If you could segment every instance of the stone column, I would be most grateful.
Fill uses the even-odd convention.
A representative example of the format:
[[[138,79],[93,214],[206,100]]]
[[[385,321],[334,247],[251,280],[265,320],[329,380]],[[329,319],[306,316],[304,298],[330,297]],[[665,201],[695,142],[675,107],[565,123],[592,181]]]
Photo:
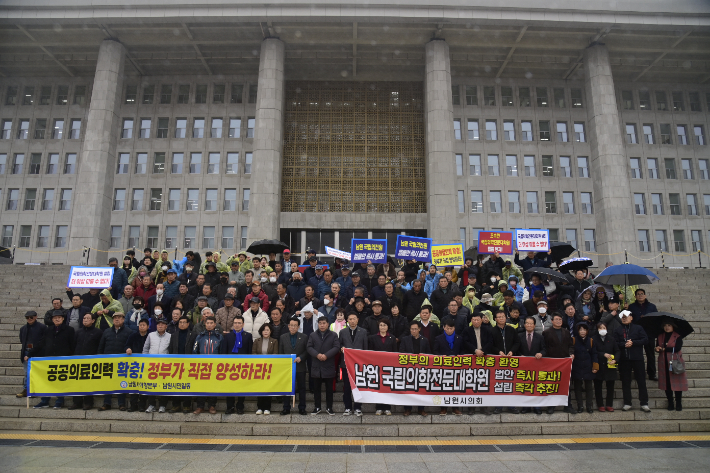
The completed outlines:
[[[426,44],[425,49],[426,58],[425,89],[426,158],[427,190],[428,236],[436,243],[453,243],[459,240],[459,217],[457,203],[456,188],[452,185],[455,181],[453,114],[449,46],[445,41],[435,39]]]
[[[276,38],[267,38],[262,42],[259,70],[254,139],[251,199],[249,213],[248,242],[263,239],[278,239],[280,234],[280,202],[285,98],[284,93],[284,63],[285,47],[283,42]]]
[[[119,42],[112,40],[104,40],[100,46],[85,134],[78,166],[78,174],[72,200],[72,218],[70,234],[70,249],[80,249],[85,246],[104,251],[108,250],[110,242],[110,224],[113,194],[113,186],[119,123],[118,112],[120,108],[125,57],[125,48]],[[107,265],[107,254],[91,250],[89,264]],[[77,262],[79,253],[70,253],[69,262]]]
[[[591,173],[594,189],[594,208],[596,224],[596,253],[606,254],[621,253],[620,255],[592,257],[599,266],[608,260],[618,263],[624,262],[623,250],[627,249],[631,251],[635,250],[635,236],[633,208],[631,199],[624,142],[622,137],[614,86],[607,48],[601,44],[593,44],[586,49],[584,55],[584,68],[588,123],[591,152]],[[583,228],[591,226],[590,221],[583,224]]]

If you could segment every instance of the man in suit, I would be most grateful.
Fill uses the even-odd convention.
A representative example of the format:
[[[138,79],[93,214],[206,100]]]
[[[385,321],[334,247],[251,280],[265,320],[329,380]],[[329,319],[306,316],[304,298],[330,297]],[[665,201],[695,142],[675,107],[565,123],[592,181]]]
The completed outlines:
[[[457,356],[462,353],[463,347],[463,342],[462,337],[455,332],[456,322],[450,317],[448,317],[443,320],[443,328],[444,332],[436,337],[434,341],[433,354],[443,356]],[[455,415],[462,415],[461,411],[458,407],[454,407],[452,410]],[[443,416],[447,415],[447,407],[442,407],[439,414]]]
[[[307,344],[308,336],[300,332],[299,333],[300,319],[294,315],[288,322],[288,332],[280,336],[279,343],[279,354],[297,355],[294,361],[296,364],[296,388],[299,398],[299,415],[306,415],[306,391],[305,384],[306,366]],[[282,415],[286,415],[290,414],[291,404],[291,400],[290,396],[284,396]]]
[[[561,314],[557,313],[552,316],[552,327],[543,332],[543,336],[547,352],[547,357],[554,358],[574,358],[574,344],[569,330],[563,328],[563,319]],[[568,406],[564,408],[564,411],[570,414],[576,414],[576,410],[572,406],[572,391],[570,388],[568,399]],[[547,414],[553,414],[555,409],[554,405],[547,408]]]
[[[342,353],[345,348],[351,349],[368,350],[368,332],[363,328],[358,326],[358,318],[356,312],[349,312],[347,319],[347,327],[339,331],[339,340]],[[343,354],[340,360],[340,366],[342,370],[343,380],[343,402],[345,406],[344,416],[350,416],[354,406],[356,416],[362,416],[361,403],[355,402],[353,407],[352,389]]]
[[[520,356],[534,357],[539,360],[546,355],[546,349],[544,340],[542,334],[535,331],[536,327],[536,321],[534,317],[530,316],[525,318],[524,326],[525,332],[519,334],[520,342]],[[542,409],[538,407],[532,409],[537,414],[542,414]],[[530,408],[526,407],[521,410],[522,413],[530,413]]]
[[[520,340],[518,337],[517,330],[511,326],[506,324],[506,315],[504,309],[496,309],[494,315],[495,321],[495,325],[492,329],[493,335],[493,351],[495,355],[506,356],[514,356],[518,353],[520,346]],[[511,413],[517,414],[521,411],[516,407],[507,407]],[[503,411],[501,407],[496,407],[492,413],[499,414]]]
[[[176,329],[171,335],[169,353],[175,355],[183,355],[192,353],[193,345],[197,334],[192,330],[189,318],[185,315],[180,315]],[[171,396],[172,406],[171,412],[176,413],[181,411],[185,414],[191,413],[192,397],[188,396]]]
[[[224,337],[220,347],[222,354],[243,355],[252,355],[253,339],[252,334],[244,329],[244,317],[241,315],[236,315],[233,319],[232,329],[229,333],[223,334]],[[225,414],[231,414],[235,413],[240,415],[244,414],[244,396],[237,397],[226,397],[226,409]],[[236,410],[235,407],[235,400],[236,402]]]
[[[308,336],[307,350],[312,360],[310,375],[313,379],[314,402],[315,406],[311,414],[316,415],[322,412],[321,405],[321,386],[324,381],[326,392],[326,408],[325,412],[329,415],[336,415],[333,411],[333,391],[332,386],[336,373],[335,364],[333,359],[340,350],[340,344],[337,336],[333,331],[329,330],[329,324],[326,317],[320,316],[318,319],[318,330]]]
[[[440,334],[440,330],[439,326],[435,323],[431,322],[432,307],[430,305],[426,305],[421,307],[419,315],[421,320],[421,335],[428,339],[429,345],[431,347],[433,347],[435,338]]]
[[[493,354],[494,350],[492,334],[491,330],[487,326],[483,325],[481,312],[473,312],[471,319],[471,325],[465,329],[462,339],[464,344],[463,353],[468,354],[473,354],[477,356],[484,356],[488,354]]]
[[[420,335],[421,327],[421,323],[418,321],[410,321],[410,335],[402,337],[400,344],[400,353],[417,354],[430,354],[431,351],[428,339]],[[403,406],[404,410],[404,416],[408,416],[411,415],[412,406]],[[425,411],[424,406],[418,406],[418,413],[422,416],[428,415]]]

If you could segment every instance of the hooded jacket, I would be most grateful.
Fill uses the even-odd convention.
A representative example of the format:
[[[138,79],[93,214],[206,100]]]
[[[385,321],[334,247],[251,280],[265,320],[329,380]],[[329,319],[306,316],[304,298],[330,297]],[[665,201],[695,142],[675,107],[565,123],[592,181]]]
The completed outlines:
[[[245,297],[242,306],[242,310],[245,312],[249,311],[250,307],[250,302],[252,298],[257,297],[260,301],[260,309],[268,313],[270,305],[269,299],[265,292],[264,293],[263,288],[256,297],[251,290]]]
[[[432,292],[438,287],[439,279],[444,276],[438,272],[433,275],[427,271],[424,287],[424,292],[426,293],[427,297],[431,297]]]
[[[220,354],[220,346],[223,340],[223,336],[215,330],[209,331],[206,330],[198,335],[197,335],[192,352],[194,354],[213,355]]]
[[[94,306],[91,311],[92,315],[96,318],[96,322],[95,326],[100,329],[105,330],[106,328],[113,327],[113,321],[112,317],[114,313],[123,311],[123,306],[116,300],[112,296],[108,289],[103,289],[100,294],[104,296],[108,299],[108,303],[104,304],[102,300]],[[95,315],[97,312],[104,309],[108,310],[108,314],[104,314],[100,316]]]

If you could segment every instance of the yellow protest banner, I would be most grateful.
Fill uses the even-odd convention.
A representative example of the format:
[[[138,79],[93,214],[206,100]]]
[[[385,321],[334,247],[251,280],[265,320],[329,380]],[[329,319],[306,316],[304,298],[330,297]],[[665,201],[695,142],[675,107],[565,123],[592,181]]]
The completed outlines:
[[[192,396],[226,396],[293,395],[295,379],[294,355],[106,355],[34,358],[28,361],[28,396],[54,396],[129,393]]]
[[[463,244],[459,243],[460,244],[444,244],[432,245],[432,249],[431,253],[432,257],[432,264],[439,266],[455,266],[464,264],[464,253]]]

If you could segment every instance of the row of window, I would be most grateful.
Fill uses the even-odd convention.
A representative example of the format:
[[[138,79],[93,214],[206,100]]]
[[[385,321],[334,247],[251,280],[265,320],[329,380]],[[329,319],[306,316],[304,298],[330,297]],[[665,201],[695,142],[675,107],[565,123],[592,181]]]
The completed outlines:
[[[65,119],[54,119],[52,128],[48,129],[47,127],[50,120],[45,118],[39,118],[35,120],[34,132],[31,136],[35,139],[61,139],[65,138],[77,140],[80,138],[81,124],[81,119],[69,119],[70,127],[68,131],[68,136],[65,136]],[[17,129],[14,138],[22,140],[30,138],[30,119],[19,119]],[[6,140],[12,139],[13,135],[12,131],[13,125],[13,119],[2,120],[2,127],[0,131],[0,138]]]
[[[672,251],[682,253],[686,252],[685,230],[672,230],[673,242]],[[646,229],[639,229],[637,233],[639,251],[644,252],[652,251],[650,236],[650,231]],[[667,238],[667,230],[655,230],[654,233],[656,245],[656,251],[668,252],[670,247]],[[691,230],[691,248],[693,252],[704,251],[704,247],[702,237],[702,230]],[[710,231],[708,231],[708,239],[710,242]]]
[[[654,125],[649,123],[641,124],[641,129],[643,133],[643,143],[648,144],[673,144],[673,128],[671,124],[667,123],[663,123],[659,124],[660,140],[657,140],[654,131]],[[688,145],[692,143],[703,146],[707,144],[704,135],[704,125],[692,125],[693,135],[690,139],[688,125],[684,124],[677,124],[675,127],[676,143],[679,145]],[[637,125],[634,123],[625,123],[625,136],[627,144],[639,144],[641,142],[637,133]]]
[[[625,110],[652,110],[654,104],[657,111],[667,111],[671,110],[681,112],[686,110],[686,102],[689,106],[689,110],[693,112],[702,112],[702,101],[700,92],[688,92],[687,97],[687,101],[683,91],[673,91],[669,94],[665,91],[650,91],[646,89],[637,91],[637,98],[634,91],[621,89],[621,108]],[[706,106],[710,111],[710,92],[705,92],[705,98]]]
[[[563,205],[562,210],[564,214],[574,214],[578,212],[582,214],[593,214],[593,201],[591,192],[579,192],[579,199],[580,208],[576,212],[574,192],[562,192],[562,199]],[[503,191],[497,190],[489,190],[488,213],[503,213]],[[521,214],[521,196],[523,192],[510,190],[507,194],[507,213]],[[484,213],[484,190],[471,190],[470,195],[471,213]],[[558,214],[557,191],[544,191],[544,214]],[[537,214],[542,213],[539,204],[537,191],[525,191],[526,200],[524,204],[528,214]],[[466,213],[465,190],[457,190],[459,213]]]
[[[198,84],[193,87],[189,84],[180,84],[175,87],[171,84],[162,84],[158,87],[154,84],[146,84],[139,90],[139,85],[127,85],[125,90],[124,103],[129,104],[139,103],[148,105],[153,103],[172,104],[172,96],[176,94],[177,104],[188,104],[192,95],[193,103],[198,104],[212,103],[217,104],[229,103],[234,104],[243,104],[244,90],[248,91],[247,102],[255,105],[257,97],[257,84],[250,84],[246,88],[244,84],[233,83],[228,86],[224,84],[211,84],[211,91],[208,84]]]
[[[175,118],[175,132],[171,135],[175,138],[203,138],[207,137],[214,138],[222,138],[224,129],[225,120],[222,118],[211,118],[211,125],[206,133],[205,127],[208,120],[202,117],[197,117],[192,119],[192,126],[188,135],[188,118]],[[240,138],[241,134],[242,118],[228,118],[228,127],[227,138]],[[152,118],[140,118],[138,121],[139,125],[137,138],[151,138]],[[134,125],[136,120],[132,118],[124,118],[122,123],[121,136],[122,139],[129,139],[134,137]],[[158,118],[155,138],[169,138],[169,118]],[[247,126],[246,133],[246,138],[254,138],[255,117],[248,117],[246,121]]]
[[[15,86],[7,86],[4,105],[11,106],[19,104],[23,105],[33,105],[36,103],[40,105],[49,105],[53,103],[57,105],[66,105],[70,103],[69,95],[70,91],[70,87],[66,85],[59,85],[56,89],[55,101],[52,103],[52,98],[53,86],[47,86],[36,87],[32,86],[26,86],[22,88],[22,92],[18,101],[18,93],[21,87]],[[75,85],[73,92],[73,99],[72,103],[75,105],[85,105],[87,98],[87,85]]]
[[[552,107],[564,109],[570,104],[572,108],[583,108],[583,92],[581,88],[571,88],[568,96],[565,88],[552,88],[552,95],[547,87],[517,87],[517,95],[513,86],[482,86],[482,99],[480,106],[495,106],[499,103],[504,107],[513,107],[517,105],[521,107],[532,107],[533,103],[538,107],[543,108]],[[461,93],[465,93],[465,106],[479,106],[479,87],[474,85],[452,85],[452,105],[463,105]]]
[[[167,193],[167,211],[200,211],[200,189],[196,188],[181,189],[177,188],[170,188]],[[205,190],[205,196],[202,211],[237,211],[237,189],[231,188],[223,189],[223,199],[219,202],[219,188],[209,188]],[[144,203],[145,189],[132,189],[118,188],[114,190],[113,211],[120,211],[129,210],[140,211],[144,210]],[[164,196],[162,188],[151,188],[147,210],[158,211],[162,209]],[[250,189],[245,187],[242,191],[241,211],[249,211]],[[182,201],[183,190],[185,190],[185,202]],[[130,196],[130,201],[126,201]]]
[[[155,248],[162,247],[168,249],[178,248],[191,249],[201,248],[206,249],[234,249],[235,226],[222,226],[219,235],[215,226],[202,226],[202,236],[201,247],[197,238],[198,232],[196,226],[184,226],[182,234],[184,238],[178,239],[178,226],[166,226],[162,246],[160,236],[160,226],[148,226],[146,234],[142,242],[140,226],[129,226],[127,239],[124,244],[122,226],[111,226],[110,248],[120,249],[129,248],[141,248],[145,246]],[[66,248],[68,239],[68,225],[55,225],[54,240],[52,240],[50,225],[36,225],[36,248],[47,248],[51,246],[58,248]],[[17,246],[21,248],[29,248],[32,244],[32,225],[20,225]],[[13,246],[15,225],[3,225],[0,240],[2,246],[9,248]],[[239,236],[239,249],[245,249],[247,245],[248,226],[241,226]]]
[[[31,153],[29,163],[26,162],[24,153],[19,153],[15,154],[8,170],[7,165],[8,163],[7,154],[0,153],[0,175],[4,174],[9,171],[12,174],[23,174],[26,167],[29,174],[40,174],[43,167],[41,153]],[[59,153],[49,153],[47,159],[45,170],[45,174],[58,174],[61,172],[65,174],[75,174],[77,163],[77,153],[67,153],[63,162],[61,162]]]
[[[38,202],[38,190],[29,188],[25,190],[25,197],[24,204],[20,207],[20,189],[7,189],[7,201],[5,206],[5,210],[22,210],[26,211],[41,210],[53,210],[55,199],[55,189],[44,189],[42,193],[42,200]],[[59,206],[57,210],[64,211],[71,210],[72,197],[73,193],[73,189],[60,189],[58,194],[59,196]],[[2,197],[2,189],[0,189],[0,200]]]
[[[485,168],[487,176],[502,176],[515,177],[522,176],[535,178],[538,174],[535,155],[523,155],[522,166],[517,155],[505,155],[504,170],[501,169],[500,158],[498,154],[491,154],[486,156],[486,167],[482,167],[482,157],[478,154],[470,154],[468,158],[468,176],[482,176]],[[590,178],[588,157],[581,156],[574,158],[567,156],[559,156],[559,176],[572,178],[575,171],[578,178]],[[544,154],[541,158],[542,170],[542,177],[555,177],[554,156]],[[457,176],[464,176],[465,169],[463,154],[455,154]]]
[[[586,142],[584,122],[573,122],[574,135],[569,135],[567,122],[562,121],[558,121],[555,128],[556,132],[556,141],[561,142],[568,142],[572,140],[576,142]],[[533,124],[532,120],[520,120],[520,137],[519,141],[526,142],[534,141]],[[485,140],[490,141],[495,141],[499,139],[498,128],[498,120],[494,119],[485,119]],[[479,123],[479,119],[467,119],[467,125],[466,136],[468,141],[476,141],[481,139]],[[516,141],[516,131],[515,120],[509,120],[503,119],[503,141]],[[538,120],[539,141],[551,141],[551,122],[548,120]],[[457,141],[463,139],[461,119],[453,119],[454,137]]]
[[[664,201],[663,194],[659,193],[651,193],[651,209],[647,207],[646,193],[633,193],[634,205],[634,211],[636,215],[664,215],[667,213],[664,207]],[[696,194],[686,194],[685,202],[686,216],[697,216],[701,215],[710,216],[710,194],[703,194],[703,208],[698,209],[698,199]],[[668,193],[668,206],[669,214],[679,216],[683,215],[683,206],[680,193]]]
[[[646,158],[646,173],[642,168],[642,158],[630,158],[631,179],[641,179],[645,176],[649,179],[659,179],[658,158]],[[681,159],[681,165],[682,179],[687,180],[693,180],[696,176],[693,165],[693,159]],[[663,161],[666,179],[677,179],[677,167],[675,158],[664,158]],[[697,175],[699,179],[704,180],[710,179],[709,166],[709,161],[706,159],[698,159],[697,162],[698,171]]]
[[[203,167],[203,152],[189,152],[189,161],[185,162],[185,153],[173,153],[170,161],[166,163],[166,152],[155,152],[153,157],[151,174],[165,174],[167,163],[170,174],[182,174],[184,168],[191,174],[201,174]],[[226,152],[225,168],[221,167],[221,152],[208,152],[207,157],[206,174],[238,174],[240,162],[238,152]],[[148,153],[135,153],[135,165],[131,167],[131,153],[119,153],[116,174],[128,174],[132,168],[134,174],[146,174],[148,170]],[[244,156],[243,171],[245,175],[251,174],[253,156],[253,152],[245,152]]]

